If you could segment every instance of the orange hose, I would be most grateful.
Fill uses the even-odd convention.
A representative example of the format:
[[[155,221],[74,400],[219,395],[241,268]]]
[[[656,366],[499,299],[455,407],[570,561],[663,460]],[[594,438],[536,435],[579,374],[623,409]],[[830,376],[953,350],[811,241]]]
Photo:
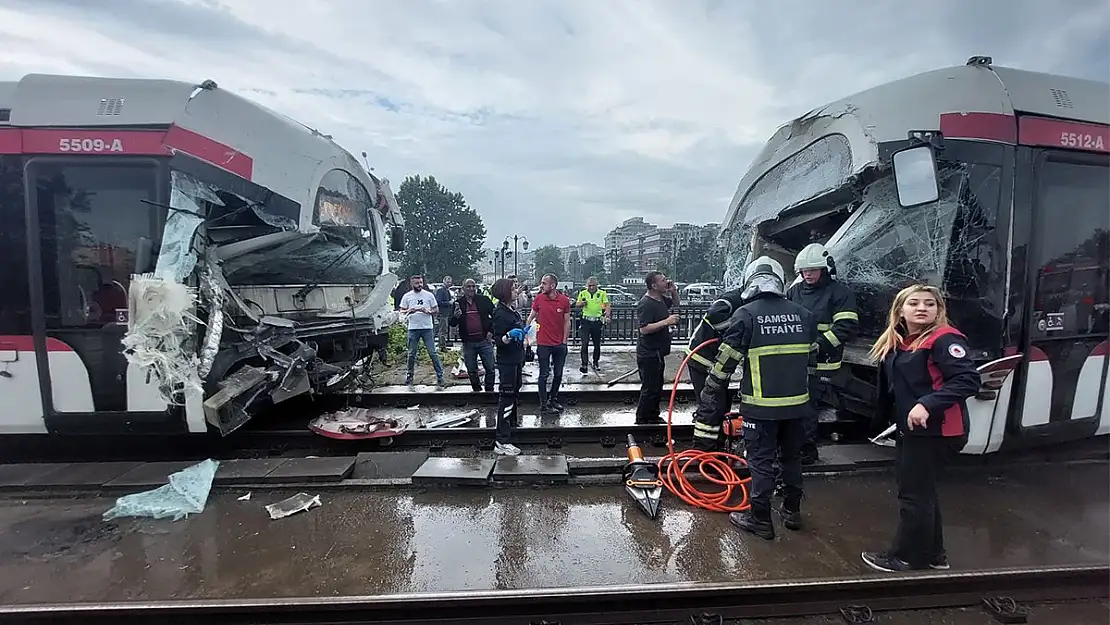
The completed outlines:
[[[747,460],[734,454],[723,452],[707,452],[691,449],[675,453],[672,432],[672,418],[679,380],[691,356],[706,346],[716,343],[719,339],[709,339],[696,347],[681,363],[674,380],[668,406],[667,425],[667,438],[668,454],[658,462],[660,478],[665,488],[684,502],[695,507],[718,512],[741,512],[750,508],[749,491],[750,477],[741,479],[732,466],[735,461],[747,467]],[[695,467],[702,478],[723,488],[713,492],[704,492],[691,484],[686,474]],[[729,503],[735,501],[737,492],[740,496],[738,503]]]

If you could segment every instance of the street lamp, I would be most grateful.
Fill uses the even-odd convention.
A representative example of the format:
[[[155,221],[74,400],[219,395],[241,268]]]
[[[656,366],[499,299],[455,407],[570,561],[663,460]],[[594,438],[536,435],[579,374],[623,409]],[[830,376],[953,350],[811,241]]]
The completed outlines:
[[[504,240],[501,250],[503,255],[510,249],[510,238],[513,243],[512,247],[513,249],[512,253],[514,260],[514,275],[518,276],[519,254],[520,248],[527,252],[529,245],[529,241],[522,235],[515,234],[509,237]]]

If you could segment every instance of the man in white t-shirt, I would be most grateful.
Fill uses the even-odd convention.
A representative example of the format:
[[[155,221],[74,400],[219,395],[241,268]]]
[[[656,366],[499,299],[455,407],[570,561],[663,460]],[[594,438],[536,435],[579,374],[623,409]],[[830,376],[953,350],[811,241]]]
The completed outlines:
[[[434,316],[439,314],[439,306],[434,294],[424,289],[423,276],[415,275],[410,278],[412,290],[404,294],[401,300],[399,311],[407,316],[408,335],[407,340],[408,355],[406,384],[412,387],[417,351],[422,341],[436,370],[437,384],[442,389],[445,385],[443,368],[437,354],[435,343]]]

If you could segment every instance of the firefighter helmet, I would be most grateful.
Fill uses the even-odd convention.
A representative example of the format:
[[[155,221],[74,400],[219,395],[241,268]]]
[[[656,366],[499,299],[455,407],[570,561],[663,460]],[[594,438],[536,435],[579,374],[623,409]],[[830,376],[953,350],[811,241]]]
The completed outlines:
[[[819,243],[811,243],[801,250],[795,260],[794,272],[799,273],[803,270],[810,269],[824,269],[831,272],[834,266],[832,256],[826,247]]]
[[[750,263],[746,268],[744,274],[744,283],[742,298],[749,299],[761,293],[774,293],[782,296],[785,292],[785,275],[781,264],[767,256],[761,256]]]

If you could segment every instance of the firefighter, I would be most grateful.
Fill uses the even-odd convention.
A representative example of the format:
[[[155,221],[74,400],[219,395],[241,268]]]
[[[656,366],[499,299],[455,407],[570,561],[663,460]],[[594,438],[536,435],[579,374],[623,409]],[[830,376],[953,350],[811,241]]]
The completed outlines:
[[[694,330],[685,352],[690,356],[687,366],[695,397],[700,397],[710,370],[718,354],[718,343],[711,344],[694,353],[693,349],[710,339],[720,339],[721,335],[728,327],[733,313],[743,305],[740,285],[722,294],[720,298],[711,303],[707,312]],[[713,451],[718,448],[723,420],[731,405],[731,396],[726,385],[718,387],[718,413],[701,415],[702,420],[695,421],[693,447],[698,450]]]
[[[850,288],[835,279],[836,271],[834,259],[823,244],[812,243],[801,250],[795,261],[795,271],[802,276],[802,281],[790,287],[786,295],[789,300],[801,305],[811,312],[816,320],[818,332],[818,350],[816,371],[810,381],[810,395],[815,409],[806,423],[806,434],[802,452],[802,465],[814,464],[818,458],[817,440],[819,421],[835,422],[837,400],[834,387],[843,385],[841,374],[843,347],[856,336],[859,320],[854,293]]]
[[[695,422],[704,422],[712,415],[722,413],[720,388],[725,387],[738,365],[744,364],[739,394],[745,447],[752,481],[751,506],[746,512],[730,514],[730,522],[739,529],[772,540],[776,533],[771,517],[771,499],[775,484],[774,462],[777,456],[781,463],[785,487],[781,516],[786,529],[801,529],[802,473],[800,451],[805,432],[805,420],[813,409],[810,401],[808,377],[816,362],[816,323],[812,314],[802,306],[785,299],[785,275],[780,263],[763,255],[745,268],[741,297],[747,302],[734,313],[723,335],[717,357],[699,399]]]

